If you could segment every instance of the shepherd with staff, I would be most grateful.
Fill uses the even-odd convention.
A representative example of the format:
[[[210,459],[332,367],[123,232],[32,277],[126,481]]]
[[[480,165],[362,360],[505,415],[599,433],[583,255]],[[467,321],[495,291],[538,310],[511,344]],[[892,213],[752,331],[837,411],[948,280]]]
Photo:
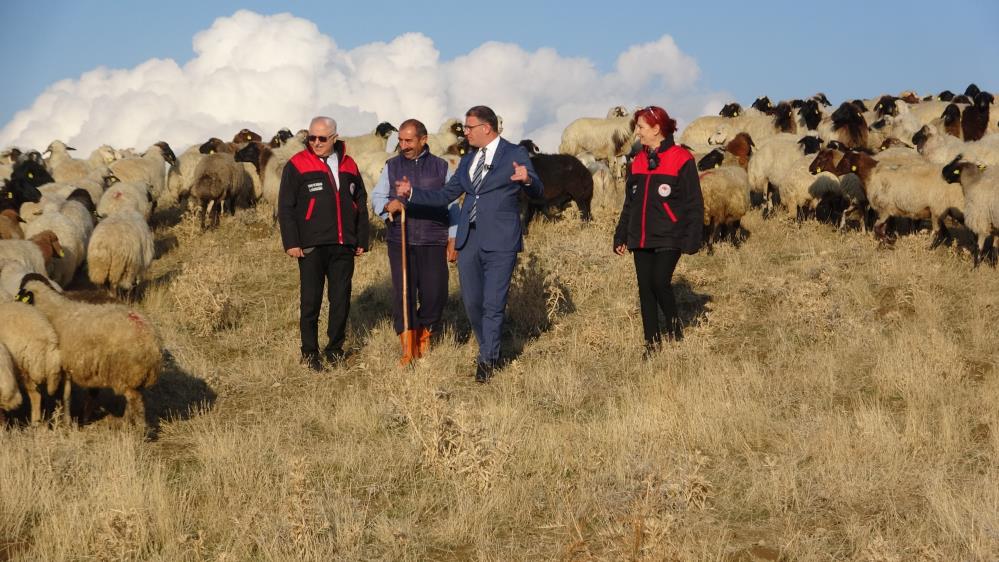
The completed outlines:
[[[442,317],[448,293],[448,262],[455,262],[458,256],[454,248],[458,217],[457,203],[447,207],[426,207],[413,205],[395,221],[385,207],[397,198],[396,187],[400,182],[431,190],[442,190],[451,174],[446,161],[430,153],[427,147],[428,132],[424,124],[416,119],[408,119],[399,126],[398,137],[400,154],[389,159],[371,195],[373,209],[386,221],[388,254],[393,286],[393,316],[395,331],[399,334],[402,347],[401,366],[405,366],[428,352],[432,336],[441,333]]]

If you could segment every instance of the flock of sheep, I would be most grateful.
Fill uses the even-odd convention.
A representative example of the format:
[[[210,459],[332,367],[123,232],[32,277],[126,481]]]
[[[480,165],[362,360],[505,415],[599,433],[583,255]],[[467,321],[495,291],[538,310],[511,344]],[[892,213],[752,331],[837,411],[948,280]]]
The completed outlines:
[[[30,398],[32,423],[41,420],[41,388],[54,396],[62,384],[66,420],[72,386],[87,389],[109,388],[127,399],[126,418],[143,423],[142,389],[156,382],[162,363],[161,343],[152,323],[127,303],[86,304],[67,298],[61,290],[79,276],[119,297],[131,298],[156,255],[149,221],[156,207],[190,207],[199,213],[202,229],[219,225],[221,214],[261,203],[275,209],[283,165],[305,146],[305,131],[280,130],[266,143],[259,134],[243,128],[229,142],[213,137],[176,155],[166,142],[157,142],[142,153],[102,146],[85,159],[74,159],[65,143],[53,141],[44,153],[7,149],[0,157],[0,413],[20,407],[23,391]],[[813,216],[835,220],[841,229],[854,222],[887,242],[892,220],[930,220],[934,246],[945,240],[958,222],[977,235],[974,264],[995,255],[985,242],[999,227],[999,128],[993,96],[972,85],[960,97],[948,92],[921,98],[910,92],[848,101],[833,110],[824,95],[772,104],[767,98],[757,99],[748,110],[732,102],[717,115],[698,118],[684,129],[678,140],[696,155],[704,197],[707,246],[729,236],[737,244],[743,231],[740,222],[755,200],[769,214],[781,207],[800,221]],[[548,214],[574,201],[587,221],[595,191],[617,203],[628,158],[636,152],[632,112],[616,106],[603,118],[579,118],[564,130],[559,154],[543,154],[531,140],[523,140],[546,187],[543,199],[523,202],[525,229],[538,208]],[[391,154],[387,144],[396,127],[383,122],[367,135],[341,138],[370,189]],[[459,119],[448,119],[429,139],[429,149],[455,166],[468,148]]]

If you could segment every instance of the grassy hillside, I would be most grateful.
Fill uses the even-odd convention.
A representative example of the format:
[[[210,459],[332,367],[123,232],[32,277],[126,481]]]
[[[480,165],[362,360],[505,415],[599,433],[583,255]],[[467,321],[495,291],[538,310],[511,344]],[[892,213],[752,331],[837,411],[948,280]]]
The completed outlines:
[[[17,427],[0,433],[0,560],[899,560],[988,560],[999,554],[999,385],[997,374],[999,276],[993,268],[972,270],[969,257],[950,247],[929,252],[927,233],[902,237],[894,249],[879,249],[869,234],[835,232],[827,225],[747,216],[748,242],[681,259],[674,281],[688,337],[644,363],[633,262],[611,253],[612,211],[583,228],[571,210],[564,221],[534,226],[514,281],[503,348],[513,359],[486,387],[472,381],[475,348],[461,304],[453,265],[446,340],[413,369],[397,368],[398,342],[390,322],[390,282],[383,238],[357,263],[348,338],[353,354],[345,365],[319,376],[298,365],[298,274],[263,209],[224,219],[220,230],[201,235],[192,219],[161,216],[153,281],[139,305],[159,326],[171,358],[158,386],[145,393],[153,438],[117,426],[120,404],[104,396],[109,415],[81,429]]]

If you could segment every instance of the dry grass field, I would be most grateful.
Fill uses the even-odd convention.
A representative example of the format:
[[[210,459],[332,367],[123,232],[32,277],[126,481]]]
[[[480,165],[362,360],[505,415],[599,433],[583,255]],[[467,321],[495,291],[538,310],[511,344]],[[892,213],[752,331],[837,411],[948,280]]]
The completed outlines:
[[[15,425],[0,433],[0,560],[282,560],[869,560],[994,560],[999,558],[999,274],[988,266],[972,271],[970,257],[952,247],[930,251],[928,233],[904,236],[889,250],[859,232],[838,233],[826,224],[747,216],[748,242],[682,258],[674,280],[687,337],[644,362],[633,262],[610,252],[614,212],[598,212],[592,224],[582,227],[572,209],[561,222],[534,225],[515,278],[503,348],[512,361],[485,387],[472,381],[474,353],[453,270],[446,339],[413,369],[398,369],[398,340],[390,325],[390,280],[382,237],[356,265],[348,340],[353,352],[347,363],[319,376],[298,365],[297,271],[263,209],[225,217],[219,230],[201,235],[191,217],[159,216],[153,280],[138,305],[159,325],[169,356],[160,384],[146,392],[150,437],[117,424],[122,404],[102,395],[106,415],[81,429]]]

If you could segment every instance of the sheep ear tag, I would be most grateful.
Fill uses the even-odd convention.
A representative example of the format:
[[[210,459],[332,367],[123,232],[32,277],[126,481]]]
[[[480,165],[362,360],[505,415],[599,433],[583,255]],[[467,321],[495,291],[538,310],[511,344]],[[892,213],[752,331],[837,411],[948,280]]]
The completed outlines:
[[[27,178],[29,179],[33,179],[34,178],[34,174],[32,172],[28,172],[27,174]]]
[[[252,140],[252,139],[251,135],[247,134],[248,135],[245,135],[246,140],[248,141]]]
[[[57,256],[62,259],[65,255],[64,251],[61,249],[60,248],[57,252]]]
[[[660,196],[664,198],[668,197],[671,193],[671,187],[667,184],[661,184],[658,188],[658,192]]]
[[[851,171],[855,172],[857,171],[857,167],[856,165],[852,165],[851,167]]]

